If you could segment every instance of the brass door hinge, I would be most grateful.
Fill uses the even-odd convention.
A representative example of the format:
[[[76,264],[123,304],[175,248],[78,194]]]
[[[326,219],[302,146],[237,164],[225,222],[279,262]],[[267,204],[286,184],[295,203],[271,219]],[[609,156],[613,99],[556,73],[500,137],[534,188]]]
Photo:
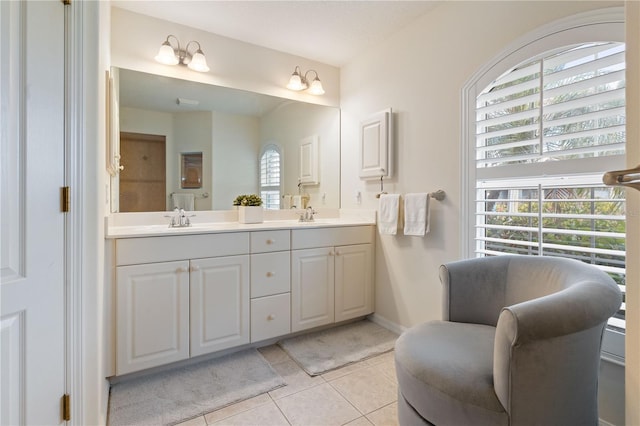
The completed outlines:
[[[65,393],[62,397],[62,419],[65,421],[70,421],[71,419],[71,408],[70,395]]]
[[[61,211],[64,212],[69,212],[70,210],[70,188],[67,186],[61,188]]]

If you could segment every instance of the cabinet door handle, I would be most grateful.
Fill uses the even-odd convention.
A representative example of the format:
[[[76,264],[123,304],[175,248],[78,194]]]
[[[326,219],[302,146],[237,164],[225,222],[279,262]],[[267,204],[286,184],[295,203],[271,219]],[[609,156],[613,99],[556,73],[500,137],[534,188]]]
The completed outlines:
[[[275,243],[275,240],[269,239],[267,239],[266,242],[267,245],[271,245],[271,244]]]
[[[274,314],[270,314],[267,316],[267,320],[270,321],[275,320],[276,316]]]
[[[329,252],[329,256],[334,256],[335,254],[333,250],[330,250]]]
[[[335,254],[337,255],[335,256],[340,256],[341,254],[339,250],[336,250]]]
[[[177,273],[181,273],[188,272],[187,268],[182,267],[178,267],[176,271]]]
[[[190,270],[193,272],[198,271],[201,269],[198,266],[194,265],[193,264],[190,268]]]
[[[276,274],[274,272],[270,272],[270,271],[266,273],[266,276],[268,277],[272,277]]]

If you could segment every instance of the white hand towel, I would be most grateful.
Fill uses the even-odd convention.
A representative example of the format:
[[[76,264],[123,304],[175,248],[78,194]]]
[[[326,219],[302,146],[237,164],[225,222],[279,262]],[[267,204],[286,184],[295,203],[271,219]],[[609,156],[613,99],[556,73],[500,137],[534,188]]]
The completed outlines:
[[[173,208],[181,208],[187,211],[194,211],[195,198],[194,194],[188,193],[172,193],[172,198]]]
[[[396,235],[398,227],[399,205],[399,194],[381,194],[379,201],[379,208],[378,229],[380,234]]]
[[[430,211],[429,206],[430,195],[426,193],[411,193],[404,196],[404,234],[414,236],[423,236],[429,232]]]

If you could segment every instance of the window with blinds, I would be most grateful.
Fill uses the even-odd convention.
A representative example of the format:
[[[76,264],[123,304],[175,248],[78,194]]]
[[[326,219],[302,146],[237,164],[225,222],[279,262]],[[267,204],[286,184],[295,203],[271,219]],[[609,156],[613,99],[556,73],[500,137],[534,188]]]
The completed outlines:
[[[276,146],[269,146],[263,151],[260,162],[260,192],[263,203],[264,209],[280,209],[280,203],[281,161],[279,151]]]
[[[506,72],[484,89],[476,99],[475,189],[476,193],[475,250],[477,256],[519,254],[569,257],[595,265],[611,275],[625,293],[625,194],[623,189],[603,186],[601,178],[603,172],[625,155],[625,43],[610,42],[585,44],[563,48],[533,59]],[[623,307],[610,322],[610,327],[621,330],[625,328]]]

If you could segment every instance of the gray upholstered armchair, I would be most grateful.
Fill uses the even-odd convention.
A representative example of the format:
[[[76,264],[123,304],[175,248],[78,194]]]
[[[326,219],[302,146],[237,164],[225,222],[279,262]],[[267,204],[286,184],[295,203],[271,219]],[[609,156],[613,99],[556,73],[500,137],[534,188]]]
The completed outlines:
[[[403,333],[396,343],[395,355],[398,380],[398,416],[401,425],[434,424],[439,426],[454,425],[598,425],[597,390],[601,342],[607,319],[620,308],[622,292],[611,278],[591,265],[568,259],[526,256],[499,256],[459,261],[440,266],[440,279],[444,287],[443,321],[433,321],[416,326]]]

